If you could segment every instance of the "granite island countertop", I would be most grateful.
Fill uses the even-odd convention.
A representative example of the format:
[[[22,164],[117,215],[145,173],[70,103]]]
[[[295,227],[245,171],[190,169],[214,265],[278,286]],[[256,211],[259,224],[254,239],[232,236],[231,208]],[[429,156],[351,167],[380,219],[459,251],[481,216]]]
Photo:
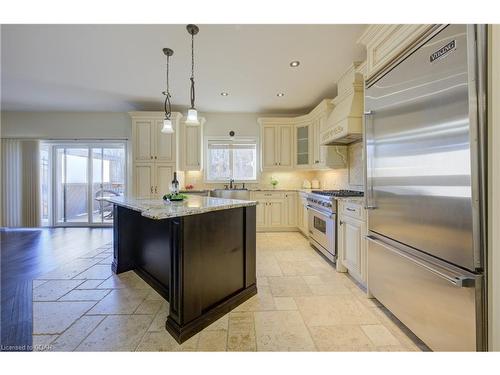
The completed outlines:
[[[142,216],[157,220],[205,213],[215,211],[243,207],[254,206],[258,203],[254,201],[238,200],[191,195],[183,201],[175,202],[165,201],[161,199],[143,199],[128,197],[112,197],[103,199],[117,205],[141,212]]]

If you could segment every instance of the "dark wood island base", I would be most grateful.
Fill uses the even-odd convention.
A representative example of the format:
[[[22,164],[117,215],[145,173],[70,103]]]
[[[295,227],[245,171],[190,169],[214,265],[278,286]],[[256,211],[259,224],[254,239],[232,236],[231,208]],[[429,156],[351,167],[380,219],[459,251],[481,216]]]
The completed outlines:
[[[140,212],[114,203],[114,257],[111,269],[117,274],[133,270],[169,302],[169,315],[166,322],[166,329],[180,343],[185,341],[249,298],[257,293],[256,280],[256,212],[255,205],[211,211],[193,215],[161,219],[154,219],[143,216]]]

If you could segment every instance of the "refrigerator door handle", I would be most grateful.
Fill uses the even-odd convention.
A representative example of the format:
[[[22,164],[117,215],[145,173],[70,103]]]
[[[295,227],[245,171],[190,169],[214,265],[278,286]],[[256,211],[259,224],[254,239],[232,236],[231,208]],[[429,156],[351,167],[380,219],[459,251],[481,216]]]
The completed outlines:
[[[416,258],[394,248],[390,246],[370,235],[366,235],[365,238],[393,253],[408,260],[447,281],[457,287],[475,287],[476,278],[465,275],[459,275],[455,273],[448,272],[444,272],[438,269],[434,266],[422,260]]]
[[[365,209],[372,210],[377,207],[373,204],[373,191],[372,172],[372,168],[371,163],[373,159],[369,153],[367,138],[370,137],[371,140],[373,140],[373,136],[371,130],[370,132],[367,130],[374,128],[368,123],[370,119],[374,114],[374,110],[369,110],[364,112],[364,132],[365,136],[363,137],[364,141],[364,149],[366,154],[365,173],[365,179],[367,188],[366,191],[366,198]]]

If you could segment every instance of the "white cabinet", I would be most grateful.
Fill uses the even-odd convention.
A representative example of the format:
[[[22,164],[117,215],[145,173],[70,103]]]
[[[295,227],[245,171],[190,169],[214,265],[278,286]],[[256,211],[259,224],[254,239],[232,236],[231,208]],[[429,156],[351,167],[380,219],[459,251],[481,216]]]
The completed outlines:
[[[326,121],[332,109],[331,99],[324,99],[307,115],[290,118],[258,118],[261,128],[261,170],[279,170],[302,169],[315,170],[333,168],[345,168],[347,164],[347,148],[343,146],[322,146],[321,141],[321,134],[325,127]]]
[[[297,230],[297,213],[296,192],[291,192],[257,191],[259,192],[252,192],[251,199],[258,202],[256,209],[256,225],[258,231],[293,231]]]
[[[361,279],[361,236],[363,223],[361,221],[353,219],[349,217],[342,218],[340,223],[341,231],[341,239],[343,248],[342,259],[342,264],[348,269],[351,274],[355,275],[357,279]]]
[[[259,121],[261,125],[261,169],[264,170],[291,169],[294,165],[294,128],[290,119],[272,118],[261,118]]]
[[[381,25],[370,25],[357,42],[366,46],[367,56],[366,77],[369,78],[379,71],[405,51],[409,47],[413,45],[433,30],[436,25],[422,24],[385,24]]]
[[[295,160],[294,160],[296,168],[309,168],[311,163],[311,145],[312,143],[310,134],[311,132],[311,122],[307,120],[297,122],[295,129]]]
[[[177,143],[180,117],[182,117],[180,113],[172,113],[171,119],[174,130],[174,134],[166,134],[161,132],[163,125],[164,112],[129,112],[132,119],[132,166],[131,171],[133,184],[132,195],[138,198],[161,198],[164,194],[169,192],[169,188],[172,180],[174,171],[177,169]]]
[[[307,196],[306,194],[301,192],[296,196],[298,197],[297,202],[297,224],[298,228],[303,235],[307,237],[309,236],[308,229],[308,219],[307,200]]]
[[[166,134],[161,132],[163,125],[163,120],[157,120],[155,124],[154,136],[155,140],[154,144],[155,146],[155,161],[170,163],[175,163],[176,159],[176,134]],[[173,124],[175,130],[177,130],[175,124]]]
[[[163,121],[162,115],[155,114],[156,118],[152,116],[143,118],[133,118],[132,122],[134,149],[134,160],[139,162],[150,161],[157,161],[175,163],[176,141],[175,134],[165,134],[161,132]],[[173,121],[173,126],[175,130],[177,126],[175,121]]]
[[[167,163],[135,163],[133,172],[134,180],[134,196],[137,198],[160,198],[165,194],[169,192],[170,186],[173,179],[174,165]]]
[[[278,164],[278,160],[276,147],[277,143],[277,135],[278,127],[273,125],[269,125],[267,126],[262,126],[262,132],[261,130],[262,138],[262,169],[272,169],[277,168]]]
[[[202,159],[203,151],[202,153],[203,145],[203,135],[204,119],[199,117],[200,125],[195,125],[187,124],[183,121],[181,121],[179,152],[180,165],[180,169],[186,171],[198,171],[202,170],[203,163]]]
[[[285,210],[285,202],[282,198],[280,199],[271,199],[267,200],[267,204],[266,209],[268,217],[267,220],[267,225],[270,227],[282,227],[286,223]]]
[[[133,121],[132,127],[134,131],[134,160],[139,161],[149,161],[154,159],[154,148],[152,140],[154,138],[152,137],[155,119],[138,119]]]
[[[133,172],[134,184],[134,196],[137,198],[152,198],[154,195],[154,163],[135,163]]]
[[[321,168],[325,166],[325,156],[324,152],[325,150],[325,146],[321,146],[320,141],[320,122],[319,118],[314,118],[312,125],[312,134],[313,145],[312,149],[313,153],[313,164],[315,168]]]
[[[174,165],[165,163],[155,163],[155,183],[154,188],[155,196],[159,198],[166,194],[170,192],[170,188],[173,178],[173,174],[175,170]]]
[[[293,227],[297,226],[297,193],[293,192],[286,192],[285,195],[285,222],[286,226]]]
[[[181,121],[180,140],[179,149],[180,169],[186,171],[200,171],[203,167],[202,153],[203,147],[203,133],[205,118],[199,118],[200,125],[195,125],[187,124],[183,121]]]
[[[367,231],[366,220],[366,215],[363,207],[361,203],[355,203],[348,201],[340,200],[338,204],[338,238],[337,242],[338,248],[338,254],[337,269],[340,271],[346,271],[361,284],[366,284],[366,235]]]
[[[257,201],[256,212],[256,225],[257,229],[265,227],[267,222],[266,217],[267,200],[265,199],[253,199]]]
[[[277,146],[278,154],[278,166],[281,168],[293,168],[293,131],[291,125],[280,125],[278,129],[279,132],[278,137],[278,148]]]

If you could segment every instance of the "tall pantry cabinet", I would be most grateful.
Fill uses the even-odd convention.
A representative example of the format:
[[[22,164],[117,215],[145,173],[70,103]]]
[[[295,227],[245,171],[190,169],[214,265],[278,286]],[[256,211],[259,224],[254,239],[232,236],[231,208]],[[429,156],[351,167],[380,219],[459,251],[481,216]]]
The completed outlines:
[[[172,113],[171,117],[174,130],[174,134],[166,134],[161,132],[164,115],[162,112],[130,112],[132,123],[132,182],[133,186],[132,191],[133,196],[137,198],[161,198],[164,194],[169,192],[170,184],[173,178],[173,174],[177,169],[177,162],[179,125],[182,115],[179,113]]]

